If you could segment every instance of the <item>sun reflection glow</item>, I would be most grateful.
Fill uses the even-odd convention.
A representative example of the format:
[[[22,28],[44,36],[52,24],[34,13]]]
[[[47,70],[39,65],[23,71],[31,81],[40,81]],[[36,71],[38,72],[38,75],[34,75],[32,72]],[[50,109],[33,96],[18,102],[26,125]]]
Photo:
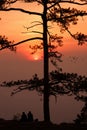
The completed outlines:
[[[23,56],[21,57],[27,60],[34,61],[42,60],[43,58],[43,56],[42,51],[37,51],[36,53],[32,54],[31,55],[31,50],[29,50],[29,46],[28,48],[25,44],[25,46],[21,46],[18,50],[18,52]]]
[[[36,54],[34,57],[34,60],[38,60],[39,58]]]

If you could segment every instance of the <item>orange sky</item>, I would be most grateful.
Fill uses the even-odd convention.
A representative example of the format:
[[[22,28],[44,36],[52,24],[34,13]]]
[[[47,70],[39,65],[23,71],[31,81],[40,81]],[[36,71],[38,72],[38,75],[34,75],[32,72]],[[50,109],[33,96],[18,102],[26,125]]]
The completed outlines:
[[[41,77],[43,74],[43,67],[42,52],[40,51],[34,55],[30,55],[31,49],[30,51],[28,47],[29,45],[25,43],[25,44],[20,45],[17,50],[17,53],[10,52],[9,50],[4,50],[0,52],[0,81],[4,81],[5,80],[7,81],[12,80],[23,79],[27,79],[31,78],[33,74],[38,73]],[[28,95],[30,93],[26,92],[25,92],[14,97],[10,97],[10,94],[13,88],[10,90],[4,90],[4,88],[0,88],[0,96],[1,94],[0,103],[0,117],[3,116],[8,118],[10,116],[11,118],[12,114],[16,114],[15,110],[19,112],[26,111],[30,110],[31,108],[36,118],[39,117],[40,119],[44,118],[42,116],[42,102],[40,102],[39,105],[34,104],[40,101],[40,99],[37,100],[36,94],[35,93]],[[64,33],[64,42],[62,47],[59,47],[59,51],[63,54],[62,60],[63,58],[63,62],[61,63],[58,62],[58,65],[63,68],[63,71],[68,72],[76,72],[80,74],[87,75],[87,45],[79,46],[78,46],[76,41],[71,38],[68,34],[69,33]],[[42,20],[34,16],[32,17],[31,15],[25,14],[18,12],[11,11],[9,12],[0,12],[0,16],[3,20],[0,20],[0,35],[5,35],[10,39],[8,40],[13,40],[16,42],[28,38],[32,36],[35,36],[35,34],[27,33],[22,33],[27,31],[24,27],[25,26],[30,26],[32,21]],[[74,120],[76,115],[80,110],[80,107],[82,104],[75,102],[71,98],[67,97],[59,97],[58,100],[57,104],[55,104],[55,100],[53,97],[52,101],[51,108],[53,119],[57,121],[56,122],[60,120],[63,121],[68,120],[68,121],[72,120],[72,115]],[[75,33],[77,30],[83,32],[87,34],[87,18],[85,17],[80,19],[78,26],[77,25],[72,27],[71,30]],[[15,7],[21,7],[21,6],[26,9],[33,10],[40,12],[43,8],[39,6],[36,6],[36,4],[30,5],[22,3],[17,2],[14,6]],[[56,26],[53,30],[54,33],[58,33],[60,36],[59,27],[57,32]],[[33,29],[42,30],[41,26]],[[51,63],[50,66],[50,70],[54,69],[54,68]],[[56,116],[57,111],[59,114],[59,116]],[[30,45],[33,42],[29,42]],[[10,105],[6,104],[10,102]],[[73,108],[74,111],[72,111],[72,107]],[[35,42],[33,44],[38,42],[33,41]],[[31,99],[32,97],[32,101],[31,103]],[[21,100],[23,101],[25,102],[21,102]],[[36,59],[41,59],[39,60]],[[33,107],[32,105],[33,102]],[[9,113],[10,110],[10,115]],[[66,114],[69,113],[68,115]]]
[[[27,32],[27,31],[25,27],[28,27],[35,24],[36,23],[31,23],[34,21],[41,21],[41,18],[34,15],[34,16],[23,13],[16,11],[10,11],[8,12],[0,12],[0,18],[1,16],[2,20],[0,20],[0,33],[1,35],[5,35],[7,36],[9,40],[15,40],[13,41],[18,42],[27,38],[33,37],[39,34],[31,33],[30,33],[32,30],[31,28],[28,33],[24,33]],[[77,45],[77,41],[73,40],[73,38],[71,38],[67,32],[65,32],[62,34],[60,32],[60,28],[55,26],[53,23],[52,26],[51,33],[58,33],[59,36],[62,35],[65,37],[64,38],[63,46],[58,48],[58,49],[63,55],[63,59],[67,57],[73,56],[72,57],[76,55],[78,57],[83,57],[84,55],[86,56],[87,47],[86,45],[80,46]],[[33,55],[31,55],[31,49],[29,49],[29,45],[36,44],[38,44],[38,41],[32,41],[34,42],[29,42],[22,44],[21,45],[17,47],[17,52],[20,53],[20,57],[27,60],[39,60],[43,59],[43,54],[42,50],[40,50],[36,53]],[[85,33],[86,35],[87,33],[87,28],[86,30],[87,22],[87,17],[83,17],[79,19],[78,25],[74,26],[72,25],[70,29],[73,33],[76,33],[76,31]],[[32,11],[42,12],[42,7],[37,5],[38,4],[32,4],[34,5],[25,3],[27,4],[20,2],[18,2],[11,6],[14,7],[21,7],[25,9],[28,9]],[[42,31],[42,26],[40,25],[41,26],[34,27],[33,30],[41,31]],[[86,6],[84,6],[84,9],[86,9]],[[65,7],[65,3],[63,6]],[[77,64],[80,65],[80,64],[81,63]]]
[[[0,12],[0,18],[1,16],[2,20],[0,20],[0,34],[5,35],[10,39],[8,40],[15,40],[13,41],[17,42],[24,39],[31,37],[34,37],[35,35],[35,33],[30,33],[32,30],[31,28],[29,31],[29,33],[25,33],[23,32],[27,32],[26,29],[27,28],[23,28],[25,27],[23,26],[28,27],[32,25],[35,25],[33,24],[35,23],[31,24],[31,22],[36,21],[41,21],[40,17],[35,16],[35,15],[33,16],[26,14],[16,11],[12,11],[8,12]],[[78,26],[76,25],[77,26],[73,26],[69,29],[74,33],[76,33],[77,29],[79,33],[80,32],[83,32],[87,34],[87,29],[85,28],[87,25],[87,19],[86,17],[84,18],[80,18],[80,21],[78,22]],[[15,7],[21,7],[25,9],[28,9],[32,11],[33,9],[33,11],[42,12],[42,7],[40,6],[38,6],[35,4],[34,3],[32,7],[32,4],[27,4],[26,2],[26,4],[21,2],[17,2],[17,3],[12,6]],[[72,40],[72,39],[69,35],[68,33],[65,33],[63,34],[65,38],[64,39],[64,44],[67,46],[63,46],[63,50],[67,50],[68,46],[66,45],[71,46],[67,44],[71,44]],[[27,51],[25,50],[28,50],[26,43],[25,45],[20,45],[20,48],[18,50],[26,55]],[[51,32],[55,33],[59,33],[57,34],[61,35],[59,27],[57,27],[58,29],[54,26],[54,27]],[[33,30],[35,30],[39,31],[42,30],[42,26],[36,26],[38,27],[34,27]],[[69,47],[69,49],[73,49],[73,47]],[[30,54],[30,60],[32,56]],[[64,7],[66,6],[64,5],[63,5]],[[29,42],[30,44],[32,43],[30,42]],[[35,40],[34,42],[36,43]],[[41,57],[40,55],[39,57]],[[86,9],[86,6],[85,7]]]
[[[2,20],[0,20],[0,34],[3,35],[7,36],[9,40],[15,40],[13,41],[18,42],[27,38],[33,37],[39,34],[31,33],[32,29],[30,29],[28,34],[27,31],[25,27],[28,27],[35,24],[36,23],[31,23],[34,21],[41,21],[41,18],[34,15],[34,16],[19,12],[20,11],[10,11],[8,12],[0,12],[0,18],[1,16]],[[62,34],[60,32],[60,28],[55,26],[56,25],[52,23],[52,26],[51,33],[58,33],[59,36],[62,35],[65,37],[64,38],[63,46],[58,48],[58,52],[59,50],[63,55],[63,63],[61,64],[66,63],[64,61],[66,58],[66,56],[69,60],[69,57],[78,56],[76,57],[81,57],[82,60],[84,56],[87,56],[86,52],[87,50],[87,45],[79,46],[78,47],[77,41],[73,40],[73,38],[71,38],[67,32],[65,32]],[[41,43],[40,42],[36,41],[31,42],[31,41],[20,45],[17,47],[17,51],[22,59],[31,60],[39,60],[43,59],[43,54],[42,50],[36,51],[38,52],[33,55],[31,55],[32,50],[30,48],[29,50],[29,45]],[[73,24],[70,29],[73,33],[76,33],[76,31],[85,33],[86,35],[87,33],[87,28],[86,30],[87,22],[87,17],[83,17],[79,19],[78,25],[74,26]],[[32,11],[42,12],[42,7],[36,4],[30,4],[19,2],[16,3],[11,6],[14,7],[21,7],[25,9],[30,9],[28,10]],[[33,30],[39,31],[42,31],[42,26],[40,25],[41,26],[34,27]],[[80,67],[81,60],[80,60],[77,66],[79,65]],[[79,73],[79,70],[77,71],[77,67],[75,70]],[[64,7],[68,6],[64,4],[63,7]],[[86,7],[85,5],[83,9],[86,9]],[[87,72],[85,72],[82,74],[86,73],[87,73]],[[65,69],[66,71],[68,70],[66,69]],[[85,62],[84,65],[86,64]],[[62,63],[58,63],[60,64]],[[86,63],[86,60],[85,61]],[[64,66],[63,67],[64,69]],[[83,69],[82,70],[83,72]]]

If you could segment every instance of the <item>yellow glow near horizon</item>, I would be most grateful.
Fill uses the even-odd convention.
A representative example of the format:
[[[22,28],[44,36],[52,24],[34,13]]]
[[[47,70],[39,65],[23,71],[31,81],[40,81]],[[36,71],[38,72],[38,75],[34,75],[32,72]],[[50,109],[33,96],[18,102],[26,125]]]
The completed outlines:
[[[30,43],[26,43],[22,45],[21,45],[17,48],[17,52],[21,54],[22,56],[22,58],[33,61],[34,59],[36,61],[44,59],[43,58],[43,51],[42,50],[38,50],[34,53],[33,54],[34,50],[30,49],[29,46],[31,43],[30,41]],[[34,43],[31,44],[34,45]]]
[[[41,57],[39,53],[38,55],[36,54],[33,56],[34,60],[41,60]]]
[[[30,33],[33,31],[31,30],[36,31],[42,31],[42,26],[37,26],[28,30],[28,32],[27,33],[27,29],[23,27],[28,27],[33,25],[36,23],[31,23],[35,21],[40,21],[41,23],[41,18],[34,15],[28,15],[28,14],[16,11],[10,11],[8,12],[0,12],[0,18],[1,16],[2,20],[0,20],[0,34],[3,35],[4,35],[10,39],[8,40],[15,40],[13,41],[18,42],[28,38],[37,36],[40,34]],[[27,10],[39,12],[42,12],[43,8],[35,3],[28,4],[29,3],[16,2],[18,3],[13,4],[12,7],[18,7],[22,8],[21,7]],[[20,45],[18,48],[18,51],[22,53],[23,55],[27,57],[28,61],[29,59],[32,60],[30,59],[34,60],[38,60],[42,58],[39,58],[42,56],[42,52],[40,51],[38,55],[40,56],[33,56],[37,54],[32,55],[31,56],[30,51],[28,45],[28,41],[26,45],[26,43],[25,42],[23,46],[22,49]],[[78,25],[73,26],[73,24],[70,29],[73,33],[80,32],[87,34],[87,30],[86,28],[87,24],[86,20],[87,22],[87,17],[83,18],[80,18],[80,22],[79,20]],[[63,50],[67,51],[68,49],[69,48],[70,50],[75,49],[75,47],[71,45],[71,48],[70,45],[69,46],[68,48],[68,44],[70,44],[73,42],[74,42],[67,32],[66,32],[62,34],[65,38],[64,41],[64,45]],[[58,32],[59,36],[61,36],[60,29],[60,28],[55,26],[55,27],[50,30],[51,33],[55,34],[55,33],[57,34]],[[38,44],[37,40],[36,42],[35,41],[33,42],[29,42],[30,43],[29,44],[36,43],[37,42]],[[85,5],[84,9],[86,9],[87,8]],[[53,27],[56,24],[52,24]],[[64,7],[66,7],[65,4]],[[59,50],[61,50],[60,47]],[[31,5],[33,4],[33,6]]]

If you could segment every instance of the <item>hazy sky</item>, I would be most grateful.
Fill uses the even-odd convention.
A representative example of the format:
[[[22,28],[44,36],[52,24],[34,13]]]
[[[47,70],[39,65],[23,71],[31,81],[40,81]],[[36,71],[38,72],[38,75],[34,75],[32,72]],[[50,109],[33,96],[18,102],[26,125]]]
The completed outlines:
[[[27,79],[31,78],[33,74],[38,73],[42,78],[43,74],[43,63],[42,52],[40,51],[34,55],[30,54],[31,50],[28,49],[29,44],[34,44],[38,42],[38,41],[33,43],[31,42],[24,44],[20,45],[17,49],[17,52],[15,53],[8,50],[4,50],[0,52],[0,82],[3,81],[15,80],[20,79]],[[20,113],[23,111],[29,112],[27,111],[31,109],[34,114],[35,118],[43,119],[42,110],[43,112],[42,105],[42,98],[38,96],[36,92],[30,92],[26,91],[16,95],[12,97],[10,97],[10,92],[11,94],[12,89],[0,88],[0,117],[12,118],[12,116],[18,112]],[[77,41],[75,41],[66,33],[62,34],[65,36],[63,46],[59,47],[59,51],[63,54],[63,58],[62,56],[63,62],[57,64],[61,67],[62,67],[64,72],[73,72],[84,75],[87,75],[87,68],[86,70],[87,62],[87,44],[80,46],[77,45]],[[32,36],[35,36],[35,34],[27,33],[23,33],[26,32],[26,31],[25,27],[32,26],[31,22],[34,21],[40,20],[42,19],[36,17],[36,16],[32,17],[31,15],[25,14],[18,12],[11,11],[9,12],[0,12],[0,16],[3,20],[0,20],[0,35],[5,35],[7,36],[9,40],[13,40],[16,42],[28,38]],[[83,103],[75,101],[74,102],[74,97],[70,97],[64,96],[62,97],[58,96],[58,99],[56,104],[55,102],[55,98],[51,98],[51,104],[50,102],[52,112],[51,116],[54,122],[71,121],[76,118],[77,113],[79,113],[81,108],[83,105]],[[85,17],[86,18],[81,18],[79,24],[78,22],[78,26],[72,26],[71,30],[72,30],[74,34],[78,28],[78,31],[83,32],[87,34],[87,28],[86,30],[87,24],[87,18]],[[21,7],[21,6],[26,9],[38,11],[38,12],[43,11],[41,7],[36,6],[36,4],[30,5],[22,3],[21,3],[14,4],[14,7]],[[36,30],[42,30],[41,25],[40,27],[34,28]],[[50,70],[54,69],[54,68],[51,63],[50,66]],[[56,28],[56,33],[58,32],[60,35],[59,29],[58,27],[58,31]],[[53,28],[53,32],[55,32],[55,28]],[[32,31],[31,29],[30,32]]]

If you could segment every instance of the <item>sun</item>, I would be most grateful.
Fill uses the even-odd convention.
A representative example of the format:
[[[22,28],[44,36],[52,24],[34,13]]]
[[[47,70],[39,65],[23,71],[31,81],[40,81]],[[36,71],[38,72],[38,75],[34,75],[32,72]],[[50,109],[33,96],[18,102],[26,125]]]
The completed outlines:
[[[39,61],[43,59],[43,53],[44,52],[40,51],[35,52],[37,53],[31,54],[31,51],[30,51],[28,46],[26,45],[24,46],[20,46],[20,48],[18,48],[18,53],[19,51],[22,57],[23,58],[24,58],[31,61]]]
[[[38,60],[38,57],[35,57],[34,60]]]
[[[35,55],[33,56],[34,60],[39,60],[40,59],[39,55]]]

